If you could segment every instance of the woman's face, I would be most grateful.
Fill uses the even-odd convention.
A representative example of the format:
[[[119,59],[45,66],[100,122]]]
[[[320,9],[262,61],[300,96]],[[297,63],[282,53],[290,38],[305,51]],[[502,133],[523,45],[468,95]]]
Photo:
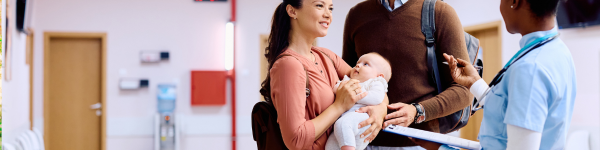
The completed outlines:
[[[302,33],[306,33],[316,37],[323,37],[327,35],[328,28],[332,21],[332,13],[333,7],[332,0],[303,0],[301,9],[296,9],[296,13],[295,17],[296,19],[292,18],[293,21],[297,21],[297,28]]]
[[[506,26],[507,31],[512,34],[518,33],[516,25],[516,9],[511,8],[511,5],[517,6],[511,2],[513,2],[513,0],[500,0],[501,2],[500,7],[500,11]]]

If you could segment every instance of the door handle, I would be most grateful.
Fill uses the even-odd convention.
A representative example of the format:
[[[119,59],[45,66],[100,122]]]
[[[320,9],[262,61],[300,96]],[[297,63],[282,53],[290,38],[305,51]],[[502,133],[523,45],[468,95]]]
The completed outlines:
[[[95,103],[97,104],[93,104],[89,107],[92,109],[101,109],[101,103]]]
[[[100,110],[102,106],[101,103],[98,103],[90,105],[90,108],[96,110],[96,114],[97,116],[101,116],[102,112],[101,110]]]

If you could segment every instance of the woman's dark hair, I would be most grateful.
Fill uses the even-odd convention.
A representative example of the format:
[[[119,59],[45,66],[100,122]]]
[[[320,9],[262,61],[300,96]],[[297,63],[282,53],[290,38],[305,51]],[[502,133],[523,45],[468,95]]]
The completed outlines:
[[[291,28],[291,18],[288,14],[286,8],[288,4],[295,8],[300,8],[301,6],[302,0],[284,0],[276,9],[273,16],[272,20],[271,31],[268,40],[268,46],[265,50],[265,56],[269,64],[269,70],[271,69],[276,59],[289,45],[289,35]],[[271,102],[270,76],[267,72],[267,76],[261,85],[262,87],[260,91],[261,95],[265,98],[266,101]]]
[[[530,6],[530,10],[535,14],[537,18],[542,18],[550,16],[555,14],[557,9],[559,0],[527,0]]]

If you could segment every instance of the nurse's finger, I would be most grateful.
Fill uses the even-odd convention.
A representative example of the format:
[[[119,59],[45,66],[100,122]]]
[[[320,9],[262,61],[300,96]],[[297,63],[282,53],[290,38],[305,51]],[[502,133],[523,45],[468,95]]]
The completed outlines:
[[[443,54],[446,59],[448,63],[448,65],[451,71],[452,71],[457,68],[456,62],[457,62],[455,58],[451,55],[449,55],[445,53]]]
[[[473,66],[467,61],[463,60],[459,58],[456,59],[458,63],[459,64],[463,66],[468,67]]]

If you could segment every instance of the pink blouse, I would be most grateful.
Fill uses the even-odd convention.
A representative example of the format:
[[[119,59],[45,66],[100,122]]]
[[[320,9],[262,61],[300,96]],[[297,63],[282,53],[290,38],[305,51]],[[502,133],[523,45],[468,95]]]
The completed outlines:
[[[315,118],[334,102],[335,98],[333,87],[340,78],[349,73],[352,68],[342,59],[334,53],[328,49],[317,47],[312,47],[311,50],[316,58],[314,62],[289,49],[281,53],[292,55],[283,57],[276,61],[270,71],[271,79],[271,96],[278,115],[278,120],[285,145],[291,150],[304,149],[324,149],[327,139],[331,132],[331,128],[324,134],[315,140],[315,129],[311,119]],[[306,84],[306,75],[304,67],[308,73],[310,94],[307,99],[305,92]],[[322,52],[326,53],[333,61],[333,62],[324,54]]]

